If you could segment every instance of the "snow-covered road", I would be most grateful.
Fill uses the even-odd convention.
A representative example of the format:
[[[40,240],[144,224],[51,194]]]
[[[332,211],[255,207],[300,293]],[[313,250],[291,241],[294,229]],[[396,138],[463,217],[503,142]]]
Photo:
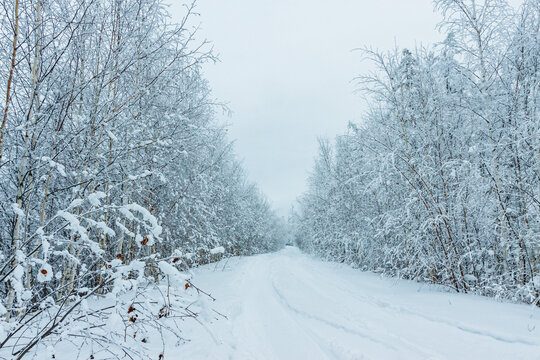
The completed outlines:
[[[225,263],[203,267],[195,271],[194,282],[200,287],[211,290],[217,300],[211,306],[227,316],[228,320],[218,320],[207,331],[195,324],[187,324],[186,333],[193,341],[181,347],[182,358],[193,359],[540,359],[540,310],[530,306],[497,302],[483,297],[442,292],[430,286],[408,281],[382,278],[374,274],[361,272],[344,265],[322,262],[302,254],[295,248],[289,247],[277,253],[250,257],[232,259]]]

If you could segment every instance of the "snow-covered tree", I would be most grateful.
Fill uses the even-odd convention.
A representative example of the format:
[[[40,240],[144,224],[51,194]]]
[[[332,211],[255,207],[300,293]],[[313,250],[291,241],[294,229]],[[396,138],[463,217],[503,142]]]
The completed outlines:
[[[378,66],[377,74],[359,78],[359,83],[370,96],[370,111],[361,125],[350,124],[347,134],[337,138],[334,147],[324,142],[310,180],[310,188],[300,201],[300,211],[296,216],[297,240],[303,248],[331,259],[353,263],[363,268],[414,279],[447,285],[459,292],[472,292],[539,304],[540,291],[540,117],[539,112],[540,6],[537,1],[526,1],[517,13],[504,0],[437,0],[434,5],[445,15],[440,28],[447,34],[446,39],[432,49],[394,51],[386,54],[366,50],[366,55]]]
[[[282,241],[275,236],[280,224],[264,198],[246,179],[227,139],[225,129],[214,120],[214,112],[219,109],[201,72],[202,64],[215,59],[206,41],[197,42],[193,22],[195,3],[186,5],[184,18],[173,24],[162,0],[35,0],[29,1],[9,0],[3,3],[0,18],[0,97],[7,100],[2,105],[0,136],[0,279],[0,348],[9,348],[14,356],[22,356],[74,319],[71,315],[91,295],[117,294],[171,275],[166,264],[182,269],[232,255],[257,253],[277,249]],[[33,335],[21,337],[31,327]]]

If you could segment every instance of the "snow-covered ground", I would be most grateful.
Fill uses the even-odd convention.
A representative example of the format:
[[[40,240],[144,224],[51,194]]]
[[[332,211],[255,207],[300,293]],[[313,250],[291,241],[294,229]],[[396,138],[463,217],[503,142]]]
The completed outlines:
[[[56,360],[130,358],[123,353],[126,349],[142,358],[170,360],[189,359],[290,360],[349,359],[540,359],[540,309],[522,304],[504,303],[478,296],[445,292],[434,286],[396,279],[383,278],[375,274],[363,272],[342,264],[324,262],[303,254],[297,248],[287,247],[278,253],[228,259],[192,270],[192,285],[185,289],[185,280],[176,282],[170,294],[167,288],[143,290],[136,300],[129,300],[129,292],[118,298],[108,296],[90,301],[88,305],[92,310],[117,304],[106,321],[97,316],[87,316],[88,322],[78,325],[83,332],[85,328],[95,328],[94,336],[97,342],[86,341],[73,326],[48,342],[36,347],[28,358],[39,360]],[[198,319],[181,317],[182,312],[159,319],[159,327],[140,326],[162,312],[163,303],[176,303],[198,313]],[[0,359],[11,359],[11,347],[0,350]],[[210,292],[217,300],[213,303],[208,296],[197,293],[195,286]],[[136,322],[126,320],[134,314],[140,316]],[[190,339],[187,343],[177,338],[175,333]],[[132,313],[126,304],[134,303]]]
[[[211,290],[217,301],[211,305],[229,319],[218,320],[207,330],[193,322],[186,323],[185,333],[193,340],[168,354],[167,358],[184,359],[540,359],[540,309],[525,305],[505,303],[477,296],[443,292],[434,287],[409,281],[383,278],[374,274],[362,272],[340,264],[322,262],[302,254],[295,248],[288,247],[278,253],[234,259],[195,270],[194,283],[203,288]]]

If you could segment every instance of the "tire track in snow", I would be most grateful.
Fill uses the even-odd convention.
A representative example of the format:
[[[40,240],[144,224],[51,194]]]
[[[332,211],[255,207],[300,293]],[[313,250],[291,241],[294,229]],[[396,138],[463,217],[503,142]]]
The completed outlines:
[[[273,281],[272,283],[273,289],[278,299],[280,300],[281,304],[290,310],[299,315],[306,318],[317,321],[326,325],[345,332],[354,335],[370,340],[370,341],[394,350],[399,351],[400,350],[388,343],[377,339],[365,333],[354,330],[344,326],[322,318],[312,314],[303,311],[291,305],[277,288]]]
[[[282,281],[274,278],[282,279],[279,273],[273,272],[272,286],[276,295],[283,305],[291,311],[307,319],[310,319],[351,335],[361,337],[368,340],[373,343],[396,352],[396,358],[401,358],[401,356],[405,352],[414,354],[413,358],[432,359],[445,359],[441,355],[429,349],[394,333],[386,326],[380,327],[381,323],[377,323],[376,327],[370,326],[363,321],[358,319],[353,320],[355,324],[361,324],[365,330],[364,332],[337,323],[299,309],[291,304],[291,303],[279,288],[276,283],[282,283]],[[294,275],[290,272],[289,280],[294,279],[300,284],[309,286],[309,295],[303,292],[306,299],[328,299],[327,292],[322,292],[319,286],[310,286],[308,285],[321,283],[329,284],[335,282],[326,276],[314,276],[313,268],[302,267],[300,275],[297,271]],[[343,302],[340,304],[336,304],[342,311],[345,310],[349,317],[345,318],[336,313],[332,315],[342,322],[350,322],[353,314],[356,319],[358,316],[353,309],[347,309],[344,304],[348,302]],[[277,270],[281,272],[287,268],[286,264],[281,263]],[[364,303],[363,301],[356,301],[356,308],[362,308]],[[383,341],[379,339],[390,338],[393,342]],[[377,337],[369,334],[378,333]],[[348,297],[359,300],[352,295]],[[319,335],[319,341],[323,340]],[[395,344],[401,344],[396,348]],[[344,297],[338,297],[342,300]]]
[[[238,291],[243,294],[240,306],[241,310],[233,320],[232,333],[236,344],[243,344],[243,353],[252,355],[248,359],[283,359],[275,356],[277,349],[281,352],[290,345],[285,341],[290,341],[292,337],[287,337],[283,334],[295,334],[294,338],[296,345],[309,349],[309,353],[317,355],[312,359],[337,359],[336,355],[323,346],[320,339],[315,339],[297,320],[289,311],[285,311],[280,302],[275,299],[271,285],[271,270],[275,261],[275,254],[268,254],[259,256],[265,261],[257,261],[253,258],[248,258],[241,268],[241,276],[237,276],[235,282],[238,286]],[[293,359],[293,357],[287,357],[284,359]]]
[[[337,290],[349,297],[357,300],[359,304],[365,304],[370,305],[383,311],[391,317],[396,317],[397,314],[403,314],[412,318],[418,318],[436,325],[448,327],[457,331],[476,336],[487,338],[499,342],[510,344],[516,344],[534,347],[540,347],[539,343],[515,336],[498,334],[494,332],[484,329],[480,329],[442,318],[429,316],[402,306],[395,305],[389,302],[380,299],[376,297],[361,295],[356,292],[349,289],[356,289],[359,284],[352,282],[348,279],[344,278],[336,279],[332,278],[333,272],[323,271],[322,267],[311,266],[314,260],[306,256],[300,254],[298,261],[301,261],[303,266],[299,267],[304,275],[304,283],[312,284],[313,282],[324,283],[327,291]],[[387,336],[391,336],[406,346],[433,358],[442,358],[440,354],[436,353],[437,349],[429,349],[420,345],[414,341],[410,341],[404,337],[392,333],[386,328],[388,332],[383,335]],[[344,282],[350,285],[348,286],[338,285]],[[313,317],[319,320],[326,321],[319,317]],[[273,282],[274,289],[279,291]],[[293,261],[290,256],[288,261]],[[282,299],[286,300],[282,293]],[[298,311],[297,307],[292,309]]]
[[[513,344],[520,344],[530,346],[540,346],[540,343],[531,341],[517,337],[513,337],[506,335],[502,335],[483,329],[479,329],[455,322],[450,321],[442,318],[428,316],[401,306],[394,305],[386,301],[370,296],[360,295],[334,283],[332,285],[337,289],[365,303],[368,303],[381,309],[390,314],[395,314],[396,312],[420,318],[438,324],[442,324],[473,335],[487,337],[497,341]]]

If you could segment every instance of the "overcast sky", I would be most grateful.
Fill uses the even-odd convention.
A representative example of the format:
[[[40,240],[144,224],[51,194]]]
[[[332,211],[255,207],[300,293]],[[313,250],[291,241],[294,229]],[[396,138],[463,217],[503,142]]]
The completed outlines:
[[[366,46],[385,51],[397,46],[413,48],[418,44],[432,44],[443,39],[435,27],[442,17],[434,12],[431,0],[198,0],[202,36],[212,41],[221,61],[204,69],[215,96],[228,104],[233,113],[231,117],[224,115],[219,119],[230,123],[230,136],[251,180],[257,183],[274,207],[284,216],[295,200],[306,189],[306,181],[317,153],[317,137],[332,137],[344,132],[349,121],[361,121],[364,104],[358,95],[353,95],[353,78],[370,70],[370,64],[362,61],[361,54],[353,49]],[[181,14],[176,4],[172,13]]]

